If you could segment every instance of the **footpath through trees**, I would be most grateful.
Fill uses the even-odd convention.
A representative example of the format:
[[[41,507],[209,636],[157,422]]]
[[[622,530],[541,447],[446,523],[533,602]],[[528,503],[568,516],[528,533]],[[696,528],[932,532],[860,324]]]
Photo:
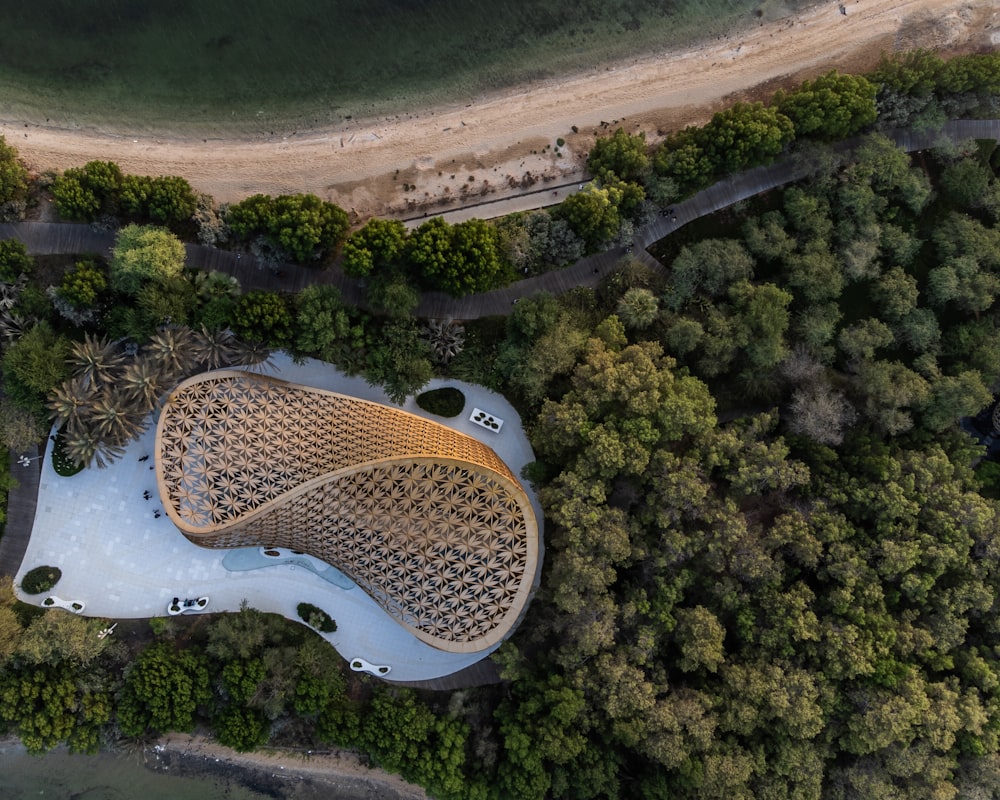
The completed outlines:
[[[648,247],[693,221],[770,190],[806,178],[813,169],[808,160],[789,155],[770,165],[754,168],[725,178],[685,200],[635,232],[631,255],[659,272],[666,268],[646,251]],[[543,291],[559,294],[578,286],[596,287],[629,250],[620,246],[583,258],[570,266],[521,280],[497,290],[456,298],[440,292],[424,292],[414,313],[422,318],[470,320],[488,316],[508,314],[515,301]],[[195,269],[219,271],[238,278],[244,293],[255,289],[295,293],[313,284],[336,286],[347,304],[365,306],[364,282],[345,276],[338,263],[322,271],[289,263],[273,269],[257,262],[255,256],[188,243],[186,264]],[[87,224],[31,222],[0,224],[0,239],[14,238],[24,243],[31,255],[98,253],[108,256],[116,238],[114,232],[96,231]],[[908,153],[929,148],[944,140],[991,139],[1000,142],[1000,119],[947,121],[940,129],[923,131],[903,130],[894,132],[890,138]],[[834,145],[836,150],[849,151],[862,140],[857,137]]]

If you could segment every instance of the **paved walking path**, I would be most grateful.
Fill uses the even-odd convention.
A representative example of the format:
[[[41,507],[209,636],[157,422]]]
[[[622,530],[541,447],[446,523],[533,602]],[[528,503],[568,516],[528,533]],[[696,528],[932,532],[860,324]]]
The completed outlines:
[[[512,283],[501,289],[460,298],[433,292],[423,293],[415,314],[427,318],[475,319],[485,316],[508,314],[514,301],[544,290],[557,294],[578,286],[594,287],[612,270],[626,251],[619,247],[584,258],[568,267]],[[810,165],[790,157],[722,179],[714,185],[677,204],[670,214],[664,214],[635,232],[632,255],[657,270],[666,269],[646,251],[649,246],[692,221],[769,190],[799,180],[810,173]],[[255,289],[296,292],[312,284],[336,285],[349,305],[364,306],[365,295],[362,283],[343,274],[338,262],[326,269],[315,269],[287,263],[273,270],[258,263],[252,255],[190,244],[186,245],[188,264],[194,268],[220,271],[236,277],[245,291]],[[113,232],[95,232],[87,225],[63,223],[23,222],[0,225],[0,238],[15,238],[24,242],[32,254],[108,252],[113,244]],[[971,138],[989,138],[1000,141],[1000,120],[956,120],[947,122],[941,130],[925,132],[899,131],[892,135],[895,142],[908,151],[930,148],[943,139],[959,141]],[[509,199],[511,203],[534,199],[532,207],[544,206],[551,195],[552,188],[523,197]],[[857,144],[858,138],[837,145],[846,150]],[[454,222],[465,209],[447,213]],[[573,184],[564,186],[561,191],[571,191]]]
[[[521,191],[511,195],[463,205],[459,208],[426,213],[402,219],[407,228],[413,228],[434,217],[440,217],[451,224],[475,218],[484,219],[491,219],[519,212],[530,211],[557,205],[572,194],[584,188],[590,181],[586,178],[556,185],[550,185],[543,188]]]
[[[0,576],[14,576],[18,572],[30,540],[31,530],[35,516],[40,474],[42,466],[37,447],[33,446],[22,453],[9,452],[10,472],[18,484],[8,491],[7,519],[3,534],[0,538]],[[30,459],[30,466],[25,467],[17,459],[23,455]]]

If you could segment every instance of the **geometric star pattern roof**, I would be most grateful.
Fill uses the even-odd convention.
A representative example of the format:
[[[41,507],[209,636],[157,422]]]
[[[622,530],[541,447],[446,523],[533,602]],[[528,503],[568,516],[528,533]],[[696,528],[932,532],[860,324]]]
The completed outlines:
[[[538,530],[532,507],[522,487],[500,458],[484,443],[420,416],[355,398],[233,370],[196,376],[176,387],[162,410],[157,431],[157,477],[165,510],[182,532],[195,543],[208,547],[264,546],[287,547],[309,553],[344,571],[394,618],[426,643],[450,651],[473,652],[489,647],[509,633],[527,602],[538,559]]]

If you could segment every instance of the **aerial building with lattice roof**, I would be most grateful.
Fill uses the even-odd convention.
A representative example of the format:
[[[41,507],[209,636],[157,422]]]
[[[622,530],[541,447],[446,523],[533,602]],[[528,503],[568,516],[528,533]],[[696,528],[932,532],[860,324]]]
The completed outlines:
[[[344,572],[389,614],[422,641],[448,652],[473,653],[492,647],[510,633],[528,602],[539,558],[539,532],[534,510],[523,487],[496,453],[483,442],[428,419],[365,400],[238,371],[220,371],[196,376],[175,387],[161,412],[156,435],[156,471],[160,495],[170,519],[190,541],[207,548],[284,547],[317,557]]]

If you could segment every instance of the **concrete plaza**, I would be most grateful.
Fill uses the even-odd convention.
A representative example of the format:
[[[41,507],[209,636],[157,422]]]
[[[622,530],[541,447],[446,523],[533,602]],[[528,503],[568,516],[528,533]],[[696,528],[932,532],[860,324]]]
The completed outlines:
[[[63,576],[50,594],[29,596],[19,592],[20,599],[40,606],[49,595],[84,605],[84,615],[111,619],[167,616],[172,599],[209,597],[204,613],[238,611],[243,600],[254,608],[298,621],[297,604],[304,602],[320,607],[336,620],[338,631],[322,635],[349,661],[391,668],[384,678],[402,682],[427,680],[452,674],[486,657],[495,647],[473,654],[447,653],[422,642],[385,612],[361,589],[313,559],[285,553],[277,557],[263,557],[258,548],[246,548],[247,552],[205,549],[190,543],[171,523],[158,496],[154,468],[155,418],[141,437],[129,446],[123,458],[105,469],[89,468],[72,477],[57,476],[47,455],[43,463],[36,513],[30,541],[14,585],[29,569],[41,565],[59,566]],[[516,475],[534,457],[516,412],[504,398],[481,387],[435,379],[424,390],[448,386],[459,388],[467,398],[463,414],[447,420],[420,410],[410,398],[403,409],[450,427],[488,444]],[[262,374],[393,406],[381,390],[356,377],[348,377],[329,364],[313,360],[297,364],[281,353]],[[505,422],[496,433],[468,420],[473,408],[480,408]],[[543,512],[530,485],[525,484],[541,530]]]

